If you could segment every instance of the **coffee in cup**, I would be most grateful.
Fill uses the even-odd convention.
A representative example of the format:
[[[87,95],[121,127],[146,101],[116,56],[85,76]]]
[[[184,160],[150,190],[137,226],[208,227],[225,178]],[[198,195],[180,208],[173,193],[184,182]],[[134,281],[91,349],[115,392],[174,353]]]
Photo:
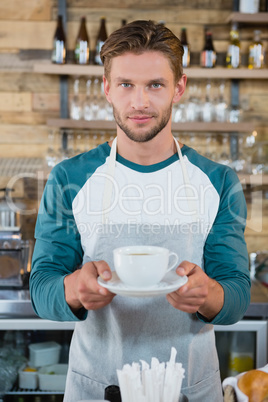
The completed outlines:
[[[166,273],[173,269],[178,263],[178,257],[176,253],[172,252],[165,248],[154,246],[127,246],[125,247],[118,248],[113,251],[115,270],[120,280],[125,284],[131,287],[140,288],[146,288],[154,286],[162,280]],[[170,258],[173,258],[174,262],[170,265]]]

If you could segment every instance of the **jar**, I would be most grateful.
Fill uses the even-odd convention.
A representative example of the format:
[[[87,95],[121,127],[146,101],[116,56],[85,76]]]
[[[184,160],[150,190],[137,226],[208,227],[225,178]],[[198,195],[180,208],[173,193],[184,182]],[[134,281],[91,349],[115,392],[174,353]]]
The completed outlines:
[[[258,13],[259,11],[259,5],[260,1],[258,0],[240,0],[240,2],[239,11],[242,13]]]

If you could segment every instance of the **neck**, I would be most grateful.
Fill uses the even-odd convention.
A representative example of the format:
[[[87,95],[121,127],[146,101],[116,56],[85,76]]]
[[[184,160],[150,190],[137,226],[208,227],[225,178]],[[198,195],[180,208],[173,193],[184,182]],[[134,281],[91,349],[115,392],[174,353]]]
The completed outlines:
[[[171,131],[170,134],[161,135],[161,132],[155,137],[151,140],[147,142],[136,142],[130,139],[123,133],[117,133],[117,151],[121,156],[130,161],[134,163],[146,166],[158,163],[163,161],[167,159],[176,153],[177,153],[177,148],[173,137]],[[182,147],[181,143],[178,144]]]

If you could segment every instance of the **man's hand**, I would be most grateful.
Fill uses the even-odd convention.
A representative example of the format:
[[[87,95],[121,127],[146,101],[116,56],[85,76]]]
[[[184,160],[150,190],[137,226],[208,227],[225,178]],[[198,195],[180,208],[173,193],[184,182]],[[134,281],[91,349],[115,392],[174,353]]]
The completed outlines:
[[[223,306],[224,300],[224,292],[222,286],[216,281],[208,277],[200,267],[188,261],[183,261],[179,266],[176,271],[179,276],[184,276],[185,274],[188,278],[188,282],[176,291],[167,295],[167,299],[170,304],[177,309],[181,310],[188,313],[194,313],[198,312],[208,320],[212,320],[219,312]]]
[[[83,307],[88,310],[94,310],[102,308],[110,303],[115,295],[107,290],[107,289],[99,285],[97,281],[98,276],[100,276],[105,280],[111,279],[111,271],[108,265],[105,261],[98,261],[94,262],[88,262],[84,264],[82,268],[69,275],[66,276],[64,280],[65,294],[65,298],[72,311],[76,311]]]

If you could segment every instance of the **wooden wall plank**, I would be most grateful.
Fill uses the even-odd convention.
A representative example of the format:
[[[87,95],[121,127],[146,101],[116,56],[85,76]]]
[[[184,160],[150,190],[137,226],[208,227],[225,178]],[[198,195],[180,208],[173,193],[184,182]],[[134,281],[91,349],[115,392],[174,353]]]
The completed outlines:
[[[57,110],[56,112],[50,111],[46,111],[34,112],[36,111],[22,112],[18,113],[13,111],[0,111],[0,124],[9,124],[30,125],[28,126],[35,125],[46,125],[47,119],[49,118],[56,117],[54,118],[59,117],[59,114]],[[0,95],[1,97],[1,92]]]
[[[0,72],[0,93],[3,92],[43,92],[54,93],[59,91],[59,80],[58,76],[27,73],[12,72]]]
[[[59,94],[36,93],[35,93],[33,95],[33,110],[36,111],[46,110],[47,111],[59,111],[60,105],[60,99]]]
[[[35,143],[36,144],[42,144],[47,143],[48,132],[49,133],[51,129],[45,125],[34,126],[9,124],[0,124],[0,143],[2,149],[2,144],[20,144],[24,143],[31,144]]]
[[[0,111],[14,111],[18,112],[27,111],[31,111],[32,107],[32,97],[31,93],[21,92],[17,93],[11,92],[12,93],[6,92],[1,92],[0,101]]]
[[[125,0],[117,3],[115,7],[122,8],[137,8],[141,7],[146,8],[146,7],[155,8],[163,8],[176,5],[180,8],[196,8],[207,9],[205,8],[214,9],[221,9],[232,10],[232,0],[186,0],[188,1],[182,0],[136,0],[133,5],[133,0]],[[92,8],[96,6],[96,2],[93,0],[67,0],[68,7],[85,7]],[[102,0],[98,6],[105,8],[110,8],[115,5],[114,0]],[[54,1],[53,5],[56,6],[55,0]]]
[[[51,16],[52,6],[52,0],[23,0],[23,2],[20,0],[13,0],[3,1],[0,2],[0,20],[4,19],[9,20],[50,20]]]
[[[52,45],[53,37],[55,29],[55,21],[18,21],[2,20],[0,26],[0,48],[5,49],[51,49]]]
[[[118,14],[117,9],[110,9],[105,12],[109,17],[107,20],[107,29],[109,33],[120,26],[121,18],[127,18],[128,22],[137,19],[152,19],[157,21],[162,20],[166,21],[166,25],[173,30],[175,34],[180,35],[180,31],[181,27],[190,22],[197,25],[196,29],[201,31],[203,40],[204,25],[216,24],[224,18],[224,14],[228,15],[230,13],[210,10],[206,13],[201,13],[197,10],[188,10],[178,13],[175,9],[171,10],[130,10],[127,15],[123,15]],[[37,21],[10,21],[2,20],[0,26],[0,49],[42,49],[51,50],[53,37],[56,25],[54,21]],[[87,19],[87,26],[88,32],[92,40],[91,47],[94,47],[94,43],[99,27],[99,20],[103,13],[98,9],[85,12]],[[70,21],[67,25],[67,41],[69,49],[74,49],[75,41],[79,28],[80,22],[78,21]],[[79,20],[82,15],[79,13]],[[199,36],[199,32],[195,33]]]
[[[1,146],[0,147],[0,158],[9,157],[26,157],[24,158],[31,157],[36,157],[36,155],[42,156],[44,157],[46,152],[47,146],[46,144],[24,143],[15,143],[11,145],[9,144],[1,144],[1,142],[0,141]]]

